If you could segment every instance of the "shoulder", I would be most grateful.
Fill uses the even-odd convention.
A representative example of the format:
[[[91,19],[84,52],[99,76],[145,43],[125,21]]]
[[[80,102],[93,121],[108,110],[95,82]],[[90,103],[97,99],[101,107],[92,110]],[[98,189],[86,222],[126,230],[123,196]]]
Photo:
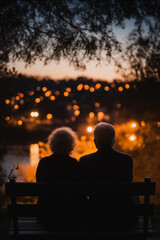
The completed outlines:
[[[114,150],[114,153],[117,159],[120,159],[126,162],[132,163],[133,161],[132,156],[126,153],[120,152]]]
[[[97,153],[98,152],[96,152],[86,155],[82,156],[79,160],[79,163],[83,163],[90,160],[94,159]]]
[[[73,158],[74,157],[69,156],[70,161],[75,164],[79,164],[78,163],[77,159]]]
[[[53,158],[53,153],[52,155],[41,158],[39,162],[39,165],[43,165],[47,163],[49,160]]]

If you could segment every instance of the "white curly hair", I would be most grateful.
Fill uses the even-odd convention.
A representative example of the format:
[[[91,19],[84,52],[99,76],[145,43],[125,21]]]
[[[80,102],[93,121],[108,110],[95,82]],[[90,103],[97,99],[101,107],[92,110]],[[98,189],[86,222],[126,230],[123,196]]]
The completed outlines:
[[[61,128],[56,128],[56,129],[52,131],[48,138],[48,143],[51,151],[56,154],[63,155],[70,154],[76,145],[77,143],[77,136],[76,132],[74,132],[71,128],[67,127],[59,127]]]

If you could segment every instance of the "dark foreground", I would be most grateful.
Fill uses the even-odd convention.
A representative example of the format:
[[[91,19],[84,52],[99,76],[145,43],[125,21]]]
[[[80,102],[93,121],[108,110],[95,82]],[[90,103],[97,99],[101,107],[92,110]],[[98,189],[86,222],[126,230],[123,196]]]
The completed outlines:
[[[9,223],[9,219],[7,215],[7,210],[5,208],[1,208],[0,211],[0,239],[3,240],[9,240],[8,233]],[[155,213],[153,217],[151,219],[153,226],[154,231],[154,235],[150,238],[148,239],[151,240],[160,240],[160,204],[157,204],[155,208]]]

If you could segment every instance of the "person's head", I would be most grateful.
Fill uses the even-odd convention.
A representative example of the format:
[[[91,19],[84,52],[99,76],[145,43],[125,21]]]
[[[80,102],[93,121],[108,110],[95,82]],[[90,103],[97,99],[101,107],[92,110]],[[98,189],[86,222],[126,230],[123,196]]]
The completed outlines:
[[[115,130],[114,126],[108,123],[102,122],[101,122],[97,124],[94,129],[94,139],[96,146],[98,149],[105,148],[112,148],[115,142]]]
[[[61,155],[66,155],[70,154],[72,150],[73,150],[76,145],[77,140],[77,136],[75,132],[70,128],[66,127],[61,127],[52,131],[48,138],[48,143],[51,151],[56,154]]]

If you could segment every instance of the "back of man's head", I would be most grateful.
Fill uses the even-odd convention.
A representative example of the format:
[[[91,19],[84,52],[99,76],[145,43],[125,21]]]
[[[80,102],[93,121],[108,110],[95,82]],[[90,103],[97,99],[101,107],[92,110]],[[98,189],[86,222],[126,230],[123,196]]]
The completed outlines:
[[[111,124],[103,122],[101,122],[97,124],[94,129],[94,139],[96,146],[98,149],[105,148],[112,148],[114,144],[115,140],[115,128]]]

